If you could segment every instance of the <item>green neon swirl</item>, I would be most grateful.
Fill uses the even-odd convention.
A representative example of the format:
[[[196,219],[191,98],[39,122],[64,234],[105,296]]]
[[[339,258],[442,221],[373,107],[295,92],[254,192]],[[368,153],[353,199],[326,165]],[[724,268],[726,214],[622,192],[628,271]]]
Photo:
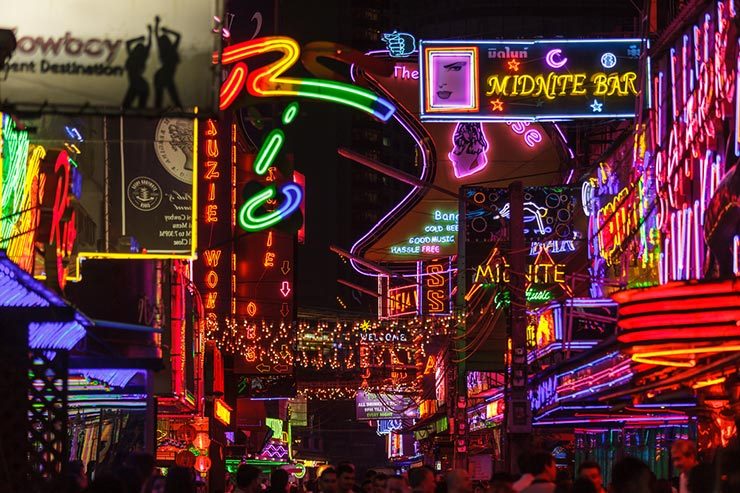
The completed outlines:
[[[282,117],[282,121],[284,125],[290,124],[294,120],[297,115],[299,108],[299,104],[296,102],[292,102],[287,106],[283,112]]]
[[[264,175],[272,165],[278,153],[284,144],[285,136],[281,129],[273,129],[266,137],[255,159],[254,166],[254,171],[259,175]]]
[[[249,232],[256,232],[269,228],[288,216],[296,210],[300,205],[302,197],[302,189],[296,184],[292,182],[281,187],[281,191],[285,198],[285,202],[279,207],[273,211],[257,217],[255,215],[256,210],[267,202],[275,197],[277,188],[273,185],[267,187],[247,200],[240,209],[238,217],[238,221],[241,228]]]

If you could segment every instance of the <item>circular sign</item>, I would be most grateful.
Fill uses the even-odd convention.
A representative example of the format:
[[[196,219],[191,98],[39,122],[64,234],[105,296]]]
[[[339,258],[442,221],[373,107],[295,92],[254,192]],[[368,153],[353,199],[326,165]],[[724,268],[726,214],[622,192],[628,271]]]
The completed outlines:
[[[138,210],[146,212],[154,210],[160,205],[163,195],[162,190],[159,184],[151,178],[142,176],[132,179],[127,188],[127,197],[130,203]]]
[[[193,172],[193,151],[194,147],[193,136],[193,123],[190,119],[176,118],[161,118],[158,124],[155,133],[154,148],[160,164],[174,177],[183,183],[192,184]]]
[[[601,57],[601,63],[604,68],[613,68],[616,64],[617,63],[617,59],[615,55],[614,54],[610,52],[605,52]]]

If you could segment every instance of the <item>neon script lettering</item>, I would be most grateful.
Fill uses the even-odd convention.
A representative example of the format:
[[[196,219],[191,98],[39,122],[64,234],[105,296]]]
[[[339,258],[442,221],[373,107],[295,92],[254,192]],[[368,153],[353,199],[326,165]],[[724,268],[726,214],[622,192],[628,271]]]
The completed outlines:
[[[391,103],[368,90],[357,86],[329,80],[308,78],[293,78],[282,75],[299,60],[300,48],[296,41],[288,37],[274,36],[255,39],[233,45],[223,50],[221,62],[223,66],[234,66],[222,84],[220,94],[220,109],[225,110],[231,105],[244,87],[252,96],[265,97],[298,96],[345,105],[370,114],[383,121],[387,121],[396,110]],[[268,53],[278,53],[283,55],[270,64],[249,71],[243,60]],[[214,54],[214,63],[218,62],[218,55]]]
[[[561,96],[580,96],[589,95],[602,97],[615,95],[620,96],[637,95],[635,84],[638,75],[634,72],[616,73],[605,74],[600,72],[591,75],[590,79],[591,85],[586,85],[587,74],[558,74],[554,72],[532,76],[527,74],[519,75],[492,75],[487,78],[486,82],[488,89],[485,96],[521,96],[544,97],[549,100],[553,100]]]

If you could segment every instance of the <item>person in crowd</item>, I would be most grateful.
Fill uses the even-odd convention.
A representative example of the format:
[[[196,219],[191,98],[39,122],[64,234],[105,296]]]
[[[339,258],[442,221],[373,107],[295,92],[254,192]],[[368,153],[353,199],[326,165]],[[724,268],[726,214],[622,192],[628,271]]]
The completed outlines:
[[[449,472],[446,479],[447,489],[447,493],[472,493],[472,482],[469,473],[466,471],[461,469],[457,469]]]
[[[337,493],[337,474],[335,469],[331,467],[326,467],[320,472],[318,480],[318,488],[319,492],[324,493]]]
[[[96,470],[95,474],[95,478],[85,491],[85,493],[126,493],[126,489],[125,485],[118,476],[112,472],[103,470]]]
[[[73,460],[68,463],[67,471],[67,475],[71,477],[76,484],[78,489],[82,490],[88,487],[88,479],[85,473],[85,468],[83,462],[79,460]]]
[[[93,460],[92,460],[87,463],[86,473],[88,484],[92,483],[92,482],[94,478],[95,470],[97,465],[97,461]]]
[[[288,493],[289,476],[288,472],[283,469],[278,468],[273,470],[270,476],[270,487],[268,488],[267,493]]]
[[[592,480],[585,476],[579,476],[573,483],[570,493],[600,493],[595,484]]]
[[[246,464],[241,464],[238,468],[236,476],[236,485],[237,487],[234,493],[258,493],[261,491],[260,480],[260,471],[254,466]]]
[[[373,493],[373,482],[371,479],[367,479],[362,482],[361,487],[361,492],[364,493]]]
[[[388,478],[387,489],[388,493],[410,493],[409,483],[406,477],[401,475],[395,475]]]
[[[165,493],[166,479],[163,475],[152,475],[149,479],[145,484],[144,489],[144,493]]]
[[[674,468],[680,472],[678,484],[678,493],[689,493],[688,482],[689,473],[698,463],[696,447],[695,443],[689,440],[679,439],[674,442],[671,447],[671,456]]]
[[[691,468],[688,477],[687,485],[689,493],[715,493],[716,475],[715,467],[711,464],[705,463],[700,463]]]
[[[593,461],[585,461],[578,467],[578,476],[587,478],[593,482],[596,488],[596,493],[607,493],[603,486],[603,479],[600,465]]]
[[[666,479],[660,479],[655,482],[652,489],[652,493],[675,493],[675,489],[672,486],[670,480]]]
[[[372,469],[368,469],[365,473],[365,480],[368,480],[372,482],[372,481],[374,478],[378,473],[376,470]]]
[[[530,472],[534,477],[530,485],[526,488],[522,490],[522,493],[554,493],[557,471],[554,457],[549,453],[544,451],[540,451],[531,454],[529,458]]]
[[[434,493],[436,488],[435,475],[434,470],[428,466],[421,466],[409,470],[408,475],[410,485],[412,493]]]
[[[612,474],[611,493],[651,493],[655,478],[648,466],[640,460],[633,457],[626,456],[615,463],[612,469]]]
[[[517,464],[521,477],[513,483],[512,487],[514,491],[519,492],[530,486],[535,476],[531,473],[530,460],[530,455],[528,452],[524,452],[517,457]]]
[[[374,476],[372,480],[373,486],[373,493],[387,493],[387,486],[388,478],[386,474],[380,473]]]
[[[190,468],[178,466],[169,468],[166,478],[165,493],[196,493],[196,487],[195,483],[194,470]]]
[[[492,475],[491,480],[487,489],[487,493],[514,493],[512,476],[505,472],[497,472]]]
[[[338,493],[353,493],[355,486],[355,468],[351,463],[343,462],[338,465],[337,470],[337,475]]]
[[[556,492],[562,492],[569,493],[571,489],[573,484],[573,480],[569,472],[569,471],[562,469],[558,471],[556,467],[556,478],[555,482],[556,486]]]

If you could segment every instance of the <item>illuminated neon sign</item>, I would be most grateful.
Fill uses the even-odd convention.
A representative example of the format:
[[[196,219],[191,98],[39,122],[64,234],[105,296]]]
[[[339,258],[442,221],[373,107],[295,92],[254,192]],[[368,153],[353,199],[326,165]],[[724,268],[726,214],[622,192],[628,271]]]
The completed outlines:
[[[409,315],[417,315],[419,311],[418,289],[417,285],[411,285],[400,287],[387,289],[387,317],[390,318]]]
[[[221,398],[215,398],[214,401],[214,417],[226,426],[229,426],[231,422],[231,414],[232,410]]]
[[[462,41],[421,41],[420,72],[422,82],[422,120],[430,121],[451,120],[463,121],[506,120],[555,120],[577,118],[612,117],[633,117],[637,86],[640,50],[635,48],[643,42],[638,39],[609,40]]]
[[[421,298],[420,307],[422,315],[445,315],[449,314],[451,310],[452,268],[450,258],[438,259],[417,262],[417,276],[421,291]]]
[[[391,57],[397,58],[408,57],[416,51],[416,40],[411,34],[402,32],[400,33],[395,30],[392,33],[383,33],[382,39],[386,45],[388,52]]]
[[[423,233],[408,237],[405,244],[390,246],[388,250],[390,254],[399,255],[418,255],[422,254],[437,255],[442,253],[442,248],[450,245],[454,245],[457,240],[458,224],[458,213],[455,211],[447,211],[436,209],[431,213],[431,222],[423,225]]]
[[[296,63],[300,54],[299,45],[290,37],[274,36],[255,39],[235,44],[223,50],[221,61],[222,66],[233,66],[221,86],[219,108],[224,111],[231,106],[244,88],[253,96],[264,97],[298,96],[345,105],[370,114],[382,121],[387,121],[395,111],[395,107],[389,102],[364,88],[330,80],[288,77],[283,74]],[[279,191],[275,186],[267,186],[247,199],[239,210],[238,217],[239,226],[246,231],[255,232],[270,228],[288,217],[300,207],[303,195],[303,189],[294,182],[280,185]],[[273,129],[263,142],[254,164],[254,171],[259,175],[265,175],[284,143],[284,132],[280,129]],[[261,67],[249,69],[244,60],[269,53],[278,53],[283,55],[273,62]],[[293,103],[283,112],[282,123],[286,126],[292,122],[298,111],[297,103]],[[265,204],[273,204],[279,195],[283,200],[282,204],[273,210],[265,211]],[[214,64],[219,61],[218,54],[214,54]]]

